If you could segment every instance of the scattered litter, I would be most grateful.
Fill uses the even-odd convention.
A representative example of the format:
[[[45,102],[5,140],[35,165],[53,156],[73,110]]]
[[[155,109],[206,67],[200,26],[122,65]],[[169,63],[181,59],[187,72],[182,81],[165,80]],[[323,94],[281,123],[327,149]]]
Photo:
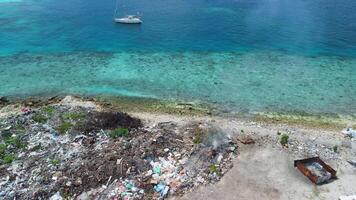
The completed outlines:
[[[11,129],[12,128],[11,124],[10,126],[8,126],[4,128],[3,127],[3,131],[7,131]]]
[[[142,199],[144,194],[144,190],[136,186],[136,184],[134,180],[129,180],[127,179],[123,181],[121,180],[117,183],[115,183],[117,187],[109,194],[109,198],[112,199]]]
[[[353,166],[356,167],[356,160],[348,160],[347,162]]]
[[[356,130],[354,130],[351,128],[347,128],[341,132],[345,133],[344,134],[352,138],[356,138]]]
[[[294,162],[294,166],[296,167],[315,184],[320,184],[325,183],[332,179],[336,178],[336,171],[326,164],[318,157],[312,157],[314,158],[309,158],[301,160],[295,160]]]
[[[356,200],[356,195],[353,195],[349,196],[341,196],[340,195],[339,200]]]
[[[22,114],[27,115],[31,113],[32,112],[31,108],[25,107],[23,108],[21,108],[21,110]]]
[[[166,183],[161,182],[160,183],[155,186],[154,185],[154,190],[160,194],[160,197],[165,197],[167,195],[169,188],[170,187],[164,184]]]

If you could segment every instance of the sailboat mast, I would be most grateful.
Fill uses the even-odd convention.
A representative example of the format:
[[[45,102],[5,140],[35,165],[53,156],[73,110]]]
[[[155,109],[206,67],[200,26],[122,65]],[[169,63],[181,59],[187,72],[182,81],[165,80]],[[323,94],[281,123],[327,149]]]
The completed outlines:
[[[114,14],[114,19],[116,17],[118,8],[118,0],[116,0],[116,6]]]

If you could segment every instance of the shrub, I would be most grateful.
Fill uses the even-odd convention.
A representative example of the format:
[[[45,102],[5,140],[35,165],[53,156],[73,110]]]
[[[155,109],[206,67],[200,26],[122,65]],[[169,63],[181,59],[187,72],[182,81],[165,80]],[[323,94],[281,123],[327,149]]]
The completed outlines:
[[[26,132],[26,128],[22,125],[17,124],[15,125],[14,125],[13,129],[18,133],[22,133]]]
[[[220,171],[219,170],[218,166],[216,165],[211,165],[209,168],[211,174],[215,173],[219,176],[221,176],[222,175]]]
[[[5,138],[5,144],[7,144],[15,146],[17,148],[25,148],[27,145],[21,141],[18,137],[11,137],[13,136]]]
[[[6,145],[4,144],[0,144],[0,157],[2,157],[5,153],[6,149]]]
[[[204,130],[198,127],[195,129],[195,136],[193,140],[193,143],[198,144],[202,143],[203,141],[204,136],[205,134]]]
[[[288,144],[289,136],[286,134],[282,134],[280,138],[280,143],[284,146],[286,146]]]
[[[62,134],[64,134],[74,125],[69,122],[63,122],[57,129],[58,132]]]
[[[51,158],[50,163],[55,166],[59,165],[60,161],[57,159],[52,159]]]
[[[12,154],[7,154],[3,157],[3,161],[5,164],[9,164],[12,163],[14,159],[14,155]]]
[[[128,129],[126,128],[117,128],[113,130],[109,133],[109,135],[110,137],[116,139],[114,138],[123,137],[128,137],[129,133]]]
[[[43,107],[42,110],[44,112],[48,114],[49,115],[53,114],[55,112],[55,108],[52,106],[45,106],[47,107]]]
[[[33,117],[32,119],[36,122],[39,123],[46,123],[47,121],[47,120],[46,116],[42,115],[43,114],[36,113]]]
[[[336,154],[338,151],[338,146],[336,145],[333,146],[333,150]]]
[[[67,113],[62,116],[66,119],[71,119],[76,120],[81,119],[86,117],[86,113],[82,112],[83,113]]]

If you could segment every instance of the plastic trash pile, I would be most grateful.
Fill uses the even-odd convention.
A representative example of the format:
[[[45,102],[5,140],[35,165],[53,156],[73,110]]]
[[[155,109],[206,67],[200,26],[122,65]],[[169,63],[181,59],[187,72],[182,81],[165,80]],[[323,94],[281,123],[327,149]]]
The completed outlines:
[[[159,197],[163,197],[167,196],[169,189],[173,194],[185,180],[185,175],[184,171],[177,161],[173,159],[170,155],[167,159],[160,157],[157,162],[151,161],[152,170],[147,171],[147,175],[151,175],[151,179],[150,183],[155,184],[154,188],[155,192],[159,193]]]
[[[0,199],[62,199],[67,198],[80,199],[86,197],[90,199],[162,199],[172,195],[179,195],[194,189],[197,185],[217,182],[232,166],[231,160],[237,152],[237,145],[220,130],[216,130],[206,125],[201,125],[194,123],[179,126],[174,123],[160,123],[152,127],[140,127],[140,120],[123,113],[108,113],[96,111],[91,108],[63,105],[55,105],[36,108],[19,108],[17,114],[0,119]],[[117,136],[111,134],[118,127],[127,128],[127,135]]]
[[[144,190],[137,187],[135,181],[125,179],[127,180],[117,182],[117,186],[110,194],[110,199],[115,200],[122,199],[126,200],[131,199],[139,199],[143,198],[144,192]]]
[[[306,168],[312,172],[317,178],[317,179],[316,183],[319,184],[328,181],[331,177],[331,173],[330,173],[323,168],[323,166],[316,162],[312,162],[312,163],[306,165]]]

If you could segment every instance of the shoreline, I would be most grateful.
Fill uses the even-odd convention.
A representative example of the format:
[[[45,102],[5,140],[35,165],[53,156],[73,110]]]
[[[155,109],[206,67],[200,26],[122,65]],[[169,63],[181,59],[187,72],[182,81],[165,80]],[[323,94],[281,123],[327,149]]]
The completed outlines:
[[[252,113],[232,112],[226,112],[219,110],[208,104],[190,102],[162,100],[153,98],[120,96],[108,96],[100,95],[96,96],[70,95],[81,100],[91,101],[102,106],[106,109],[119,110],[123,112],[133,113],[142,112],[156,114],[165,114],[187,116],[212,116],[235,119],[244,121],[260,123],[266,125],[270,124],[279,125],[286,125],[300,127],[319,129],[340,130],[349,127],[356,129],[356,114],[348,115],[343,115],[332,113],[327,113],[315,114],[311,113],[294,111],[288,112],[256,112]],[[37,107],[57,103],[68,95],[59,95],[50,97],[40,96],[24,98],[14,98],[0,97],[0,109],[7,105],[16,104],[33,107]]]

